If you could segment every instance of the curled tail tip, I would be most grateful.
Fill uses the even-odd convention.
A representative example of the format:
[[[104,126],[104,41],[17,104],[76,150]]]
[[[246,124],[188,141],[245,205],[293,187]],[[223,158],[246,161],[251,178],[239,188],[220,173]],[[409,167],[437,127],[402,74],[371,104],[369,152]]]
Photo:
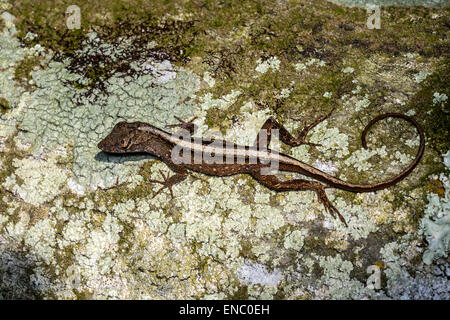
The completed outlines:
[[[384,119],[387,118],[400,118],[405,120],[409,122],[414,125],[414,126],[418,131],[422,141],[423,139],[423,131],[422,129],[415,119],[405,114],[401,113],[385,113],[379,115],[375,117],[367,124],[362,133],[361,137],[362,145],[364,149],[368,149],[367,145],[366,138],[367,133],[373,125],[379,121]]]

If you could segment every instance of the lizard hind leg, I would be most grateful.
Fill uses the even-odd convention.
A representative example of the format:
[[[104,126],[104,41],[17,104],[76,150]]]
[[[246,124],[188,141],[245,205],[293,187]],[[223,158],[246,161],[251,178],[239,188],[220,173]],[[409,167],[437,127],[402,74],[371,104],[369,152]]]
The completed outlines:
[[[336,218],[336,216],[342,221],[347,228],[348,226],[344,218],[340,213],[337,208],[333,205],[326,195],[324,187],[320,187],[316,189],[315,190],[315,191],[319,200],[323,205],[328,212],[335,218]]]
[[[323,204],[325,208],[334,218],[338,217],[344,224],[346,226],[348,226],[344,218],[337,209],[331,202],[328,198],[325,192],[326,186],[318,182],[301,179],[296,179],[285,181],[279,180],[276,176],[272,175],[264,175],[257,171],[255,171],[250,174],[254,177],[253,178],[270,189],[280,192],[281,191],[307,191],[305,190],[315,191],[318,197],[319,202]]]
[[[258,133],[258,134],[253,145],[258,149],[263,149],[268,148],[271,140],[272,130],[278,130],[280,140],[286,144],[294,147],[302,145],[316,146],[320,146],[320,144],[312,143],[306,141],[306,137],[309,132],[320,123],[329,118],[334,110],[333,108],[328,114],[315,120],[313,123],[304,127],[297,137],[292,136],[287,129],[273,118],[269,118],[263,125]]]

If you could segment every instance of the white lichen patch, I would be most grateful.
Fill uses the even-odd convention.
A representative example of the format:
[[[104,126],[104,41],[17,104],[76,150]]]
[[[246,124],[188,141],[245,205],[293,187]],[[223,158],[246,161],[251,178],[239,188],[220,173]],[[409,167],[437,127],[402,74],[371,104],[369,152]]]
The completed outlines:
[[[323,95],[324,98],[330,99],[332,97],[332,93],[327,91],[327,93],[326,91]]]
[[[317,148],[325,158],[329,158],[332,156],[339,158],[341,158],[349,154],[348,145],[349,145],[348,138],[346,134],[340,132],[338,128],[335,127],[331,128],[328,127],[328,120],[325,120],[317,125],[312,131],[309,135],[309,140],[314,143],[321,144]]]
[[[415,82],[420,83],[424,81],[431,73],[423,71],[420,71],[420,72],[414,75],[415,81]]]
[[[18,103],[20,96],[24,91],[22,87],[17,85],[14,80],[14,72],[16,63],[23,59],[27,53],[27,49],[23,48],[18,40],[15,36],[16,30],[13,22],[8,19],[8,15],[11,16],[8,12],[4,12],[1,16],[7,25],[7,27],[0,34],[0,98],[6,99],[13,108]],[[3,115],[0,120],[0,124],[3,124]]]
[[[361,98],[360,100],[358,96],[354,96],[349,99],[345,101],[344,105],[348,106],[352,106],[353,110],[357,112],[362,111],[368,108],[370,105],[369,95],[367,94]],[[358,90],[354,92],[357,93],[360,91]]]
[[[334,299],[361,299],[367,296],[369,292],[365,292],[364,284],[356,280],[351,279],[350,274],[354,267],[351,261],[343,260],[339,254],[334,257],[329,256],[327,257],[320,257],[319,264],[323,269],[324,273],[320,280],[323,286],[326,286],[326,295],[330,296]]]
[[[442,173],[440,177],[444,187],[445,192],[443,197],[433,193],[428,196],[428,203],[425,209],[425,215],[421,222],[421,231],[425,236],[429,245],[429,246],[423,255],[423,261],[427,264],[431,264],[434,259],[441,257],[447,257],[450,246],[450,177]],[[444,162],[448,169],[450,167],[448,159],[450,156],[450,150],[444,156]]]
[[[154,68],[166,68],[170,73],[156,76],[151,73],[142,75],[134,79],[128,76],[115,75],[105,81],[106,93],[95,92],[97,100],[93,101],[93,97],[85,97],[86,89],[77,89],[69,84],[75,81],[86,82],[81,76],[69,72],[67,68],[68,62],[51,62],[47,69],[33,73],[33,78],[38,88],[29,97],[33,100],[24,112],[20,127],[24,131],[21,138],[43,148],[51,148],[71,142],[73,146],[74,157],[73,170],[77,184],[93,189],[100,187],[107,187],[118,181],[125,181],[137,169],[132,160],[143,159],[137,156],[126,159],[101,153],[97,146],[98,142],[107,135],[115,124],[120,121],[144,121],[160,126],[173,122],[174,114],[185,119],[192,115],[191,103],[186,98],[192,95],[198,88],[198,79],[187,71],[179,71],[176,77],[172,77],[173,68],[162,62]],[[39,147],[35,152],[42,152]],[[89,51],[88,44],[85,50]]]
[[[6,189],[18,195],[23,200],[28,203],[35,205],[39,205],[53,199],[59,194],[64,191],[64,187],[70,173],[68,170],[59,168],[56,163],[56,158],[53,153],[53,156],[49,156],[47,160],[36,160],[32,158],[16,159],[13,160],[13,165],[16,169],[14,173],[6,179],[3,185]],[[22,183],[18,183],[19,178]]]
[[[175,79],[177,74],[169,60],[157,61],[152,60],[154,59],[149,59],[143,64],[144,73],[149,73],[155,75],[156,75],[156,79],[158,83],[166,83],[170,81],[171,80]]]
[[[330,160],[327,162],[323,162],[319,160],[316,160],[314,164],[314,167],[326,173],[331,174],[339,170],[335,167],[335,166],[331,160]]]
[[[293,230],[289,235],[285,237],[284,246],[287,249],[293,249],[297,251],[301,250],[303,246],[304,242],[304,238],[300,230]]]
[[[322,60],[314,58],[312,58],[307,61],[306,61],[305,65],[308,66],[315,66],[313,65],[320,67],[322,67],[326,65],[326,62]]]
[[[300,72],[307,69],[309,67],[315,66],[318,67],[322,67],[326,65],[326,62],[319,59],[313,58],[310,59],[304,62],[301,62],[294,64],[294,67],[297,72]]]
[[[345,73],[352,73],[354,72],[354,68],[350,67],[347,67],[343,69],[342,72]]]
[[[306,64],[302,63],[296,63],[294,66],[296,71],[300,72],[301,71],[305,70],[307,68]]]
[[[280,283],[282,276],[280,270],[276,269],[270,273],[265,266],[251,261],[248,261],[241,265],[238,270],[238,276],[240,280],[244,283],[253,285],[258,284],[265,286],[272,286],[276,287]]]
[[[257,60],[257,65],[255,69],[258,73],[263,74],[270,70],[273,72],[279,71],[280,67],[280,60],[276,57],[270,57],[270,58],[264,61],[260,59]]]
[[[259,130],[267,119],[272,115],[270,111],[266,109],[256,111],[256,105],[252,102],[246,102],[241,108],[241,110],[239,122],[236,123],[227,130],[224,139],[238,144],[245,145],[253,145]],[[279,151],[279,142],[274,138],[270,146],[271,149]]]
[[[433,104],[438,104],[447,101],[448,98],[446,94],[441,93],[437,92],[436,91],[433,95]]]
[[[417,240],[413,240],[406,236],[396,242],[392,242],[385,245],[380,251],[384,263],[386,267],[383,271],[387,279],[387,285],[386,294],[392,298],[405,300],[412,299],[439,299],[448,300],[450,296],[448,289],[448,280],[444,277],[442,271],[436,275],[430,272],[426,273],[423,269],[411,274],[407,271],[406,267],[409,266],[411,261],[421,254],[421,249]]]
[[[27,48],[14,37],[16,30],[12,19],[0,36],[0,88],[9,105],[0,122],[1,180],[0,227],[0,291],[10,297],[30,297],[68,299],[223,299],[247,292],[250,299],[270,299],[281,296],[305,299],[448,298],[448,264],[444,261],[448,248],[448,179],[440,175],[446,194],[430,195],[418,230],[416,217],[420,217],[424,189],[421,185],[405,192],[402,185],[372,193],[353,194],[343,191],[326,189],[328,197],[344,217],[348,226],[328,213],[314,191],[275,192],[259,184],[250,176],[217,177],[194,173],[173,188],[174,199],[167,189],[153,196],[162,186],[147,179],[161,180],[160,171],[170,175],[175,174],[161,161],[152,161],[145,166],[149,172],[136,172],[149,157],[128,156],[120,157],[100,153],[96,145],[118,121],[144,121],[160,127],[177,122],[173,115],[188,120],[197,115],[198,136],[209,135],[250,146],[263,123],[270,117],[277,117],[292,133],[298,127],[298,121],[283,122],[287,117],[256,104],[243,87],[230,88],[218,97],[208,92],[196,97],[201,81],[188,70],[179,69],[167,60],[159,61],[149,58],[131,64],[139,72],[133,77],[118,73],[102,80],[105,91],[95,88],[88,93],[93,79],[69,71],[72,59],[49,63],[45,48],[39,45]],[[338,103],[336,113],[308,133],[307,141],[322,144],[318,147],[302,146],[288,149],[289,154],[325,172],[344,178],[347,169],[353,174],[380,167],[376,161],[390,159],[390,169],[373,170],[372,177],[404,167],[412,159],[409,153],[387,151],[385,146],[367,151],[358,149],[345,126],[359,127],[356,118],[371,110],[372,85],[381,79],[388,89],[395,84],[386,106],[404,107],[417,86],[414,73],[420,70],[433,71],[430,65],[417,65],[418,61],[427,58],[414,53],[405,58],[414,59],[414,70],[378,54],[357,65],[353,60],[338,68],[350,77],[358,70],[352,94],[336,97],[335,89],[325,88],[315,93],[321,102]],[[25,57],[41,58],[42,69],[31,72],[33,89],[27,92],[12,80],[15,66]],[[273,57],[250,66],[253,82],[272,76],[282,76],[282,60]],[[129,39],[115,48],[91,32],[78,54],[95,55],[101,46],[116,60]],[[294,66],[304,76],[313,76],[327,70],[331,63],[310,57]],[[372,264],[381,265],[387,284],[377,291],[367,288],[365,269]],[[296,99],[295,83],[283,84],[266,93],[278,99]],[[227,120],[211,130],[206,124],[208,112],[224,113]],[[203,89],[216,90],[221,81],[203,70]],[[312,178],[290,173],[277,173],[280,180]],[[249,35],[250,26],[232,31],[233,38]],[[430,150],[414,173],[419,175],[427,169],[426,158],[434,152]],[[418,140],[414,138],[401,142],[412,148],[417,148]],[[190,15],[166,15],[180,22]],[[312,111],[321,117],[327,111],[318,107]],[[271,148],[279,150],[280,142],[273,138]],[[26,34],[25,40],[39,39],[40,35]],[[342,115],[354,122],[335,121]],[[408,198],[398,205],[398,195]],[[423,249],[422,236],[429,245]],[[443,163],[450,163],[448,152]],[[225,135],[218,130],[225,125]]]
[[[205,72],[203,75],[203,80],[207,83],[210,88],[214,87],[215,83],[215,81],[211,74],[209,72]]]

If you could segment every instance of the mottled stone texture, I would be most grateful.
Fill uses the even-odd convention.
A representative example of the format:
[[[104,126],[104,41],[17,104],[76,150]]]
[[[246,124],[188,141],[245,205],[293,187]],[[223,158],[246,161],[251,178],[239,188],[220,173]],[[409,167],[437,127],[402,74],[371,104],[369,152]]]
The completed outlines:
[[[450,179],[450,154],[448,140],[448,57],[442,49],[448,46],[448,8],[384,8],[381,30],[366,30],[366,10],[341,6],[322,1],[234,2],[199,6],[194,2],[156,2],[147,10],[125,9],[133,19],[126,27],[110,22],[124,14],[117,6],[110,10],[99,5],[95,14],[89,1],[80,1],[84,22],[83,29],[65,34],[65,25],[58,20],[58,1],[48,17],[48,29],[29,8],[32,2],[21,0],[14,7],[2,0],[0,32],[0,298],[116,299],[449,299]],[[375,126],[368,136],[369,149],[362,149],[359,137],[365,124],[382,112],[401,112],[417,118],[426,131],[427,147],[420,165],[400,184],[374,193],[354,194],[338,190],[327,190],[328,196],[347,221],[348,227],[326,213],[313,192],[274,193],[245,175],[219,178],[194,173],[173,188],[174,198],[164,191],[153,197],[160,186],[148,181],[161,179],[160,173],[173,174],[162,162],[147,155],[112,156],[100,152],[96,145],[118,121],[144,121],[160,127],[175,123],[174,115],[187,120],[197,116],[198,136],[222,137],[240,144],[251,144],[264,121],[272,115],[293,132],[334,108],[334,114],[308,134],[308,140],[321,146],[289,148],[273,140],[272,147],[344,180],[360,183],[380,181],[399,173],[414,157],[418,144],[417,132],[399,120],[388,120]],[[56,1],[39,1],[32,4],[44,10]],[[279,179],[293,179],[300,175],[279,173]],[[95,31],[85,27],[85,23],[99,26]],[[101,15],[113,19],[99,21]]]

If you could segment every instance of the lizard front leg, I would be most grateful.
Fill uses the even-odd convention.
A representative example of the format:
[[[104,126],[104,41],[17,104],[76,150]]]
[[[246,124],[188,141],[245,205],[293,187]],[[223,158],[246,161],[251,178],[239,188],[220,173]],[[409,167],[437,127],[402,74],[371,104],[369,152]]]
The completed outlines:
[[[162,191],[166,188],[168,189],[171,195],[172,199],[174,198],[172,187],[176,184],[186,179],[188,174],[187,169],[180,165],[175,164],[169,157],[164,157],[163,161],[169,166],[169,168],[175,172],[175,175],[169,177],[169,174],[165,175],[160,169],[159,172],[163,179],[164,180],[149,180],[149,182],[162,184],[162,187],[151,197],[154,198]]]
[[[287,131],[287,129],[273,118],[269,118],[263,125],[258,133],[258,134],[254,143],[254,147],[261,149],[268,149],[271,139],[271,130],[274,129],[279,130],[279,138],[285,143],[293,147],[295,147],[304,144],[312,146],[319,146],[321,145],[305,141],[307,135],[313,128],[326,119],[331,115],[334,110],[334,108],[330,113],[316,120],[312,123],[304,128],[303,129],[296,138],[292,134]]]
[[[314,181],[310,181],[302,179],[295,179],[287,181],[283,181],[279,180],[276,176],[272,175],[261,175],[258,170],[251,173],[253,178],[270,189],[274,190],[278,192],[283,191],[304,191],[306,190],[315,191],[317,195],[319,201],[323,204],[325,208],[333,217],[338,217],[347,227],[347,224],[344,218],[333,204],[331,203],[326,194],[325,191],[326,186]]]
[[[153,198],[157,196],[160,192],[166,188],[168,189],[171,195],[172,199],[174,198],[172,187],[174,185],[186,179],[187,175],[188,174],[180,174],[178,173],[174,175],[169,177],[169,174],[165,175],[160,169],[159,171],[160,173],[163,178],[163,180],[162,181],[158,180],[149,180],[149,182],[162,184],[162,187],[151,197]]]

